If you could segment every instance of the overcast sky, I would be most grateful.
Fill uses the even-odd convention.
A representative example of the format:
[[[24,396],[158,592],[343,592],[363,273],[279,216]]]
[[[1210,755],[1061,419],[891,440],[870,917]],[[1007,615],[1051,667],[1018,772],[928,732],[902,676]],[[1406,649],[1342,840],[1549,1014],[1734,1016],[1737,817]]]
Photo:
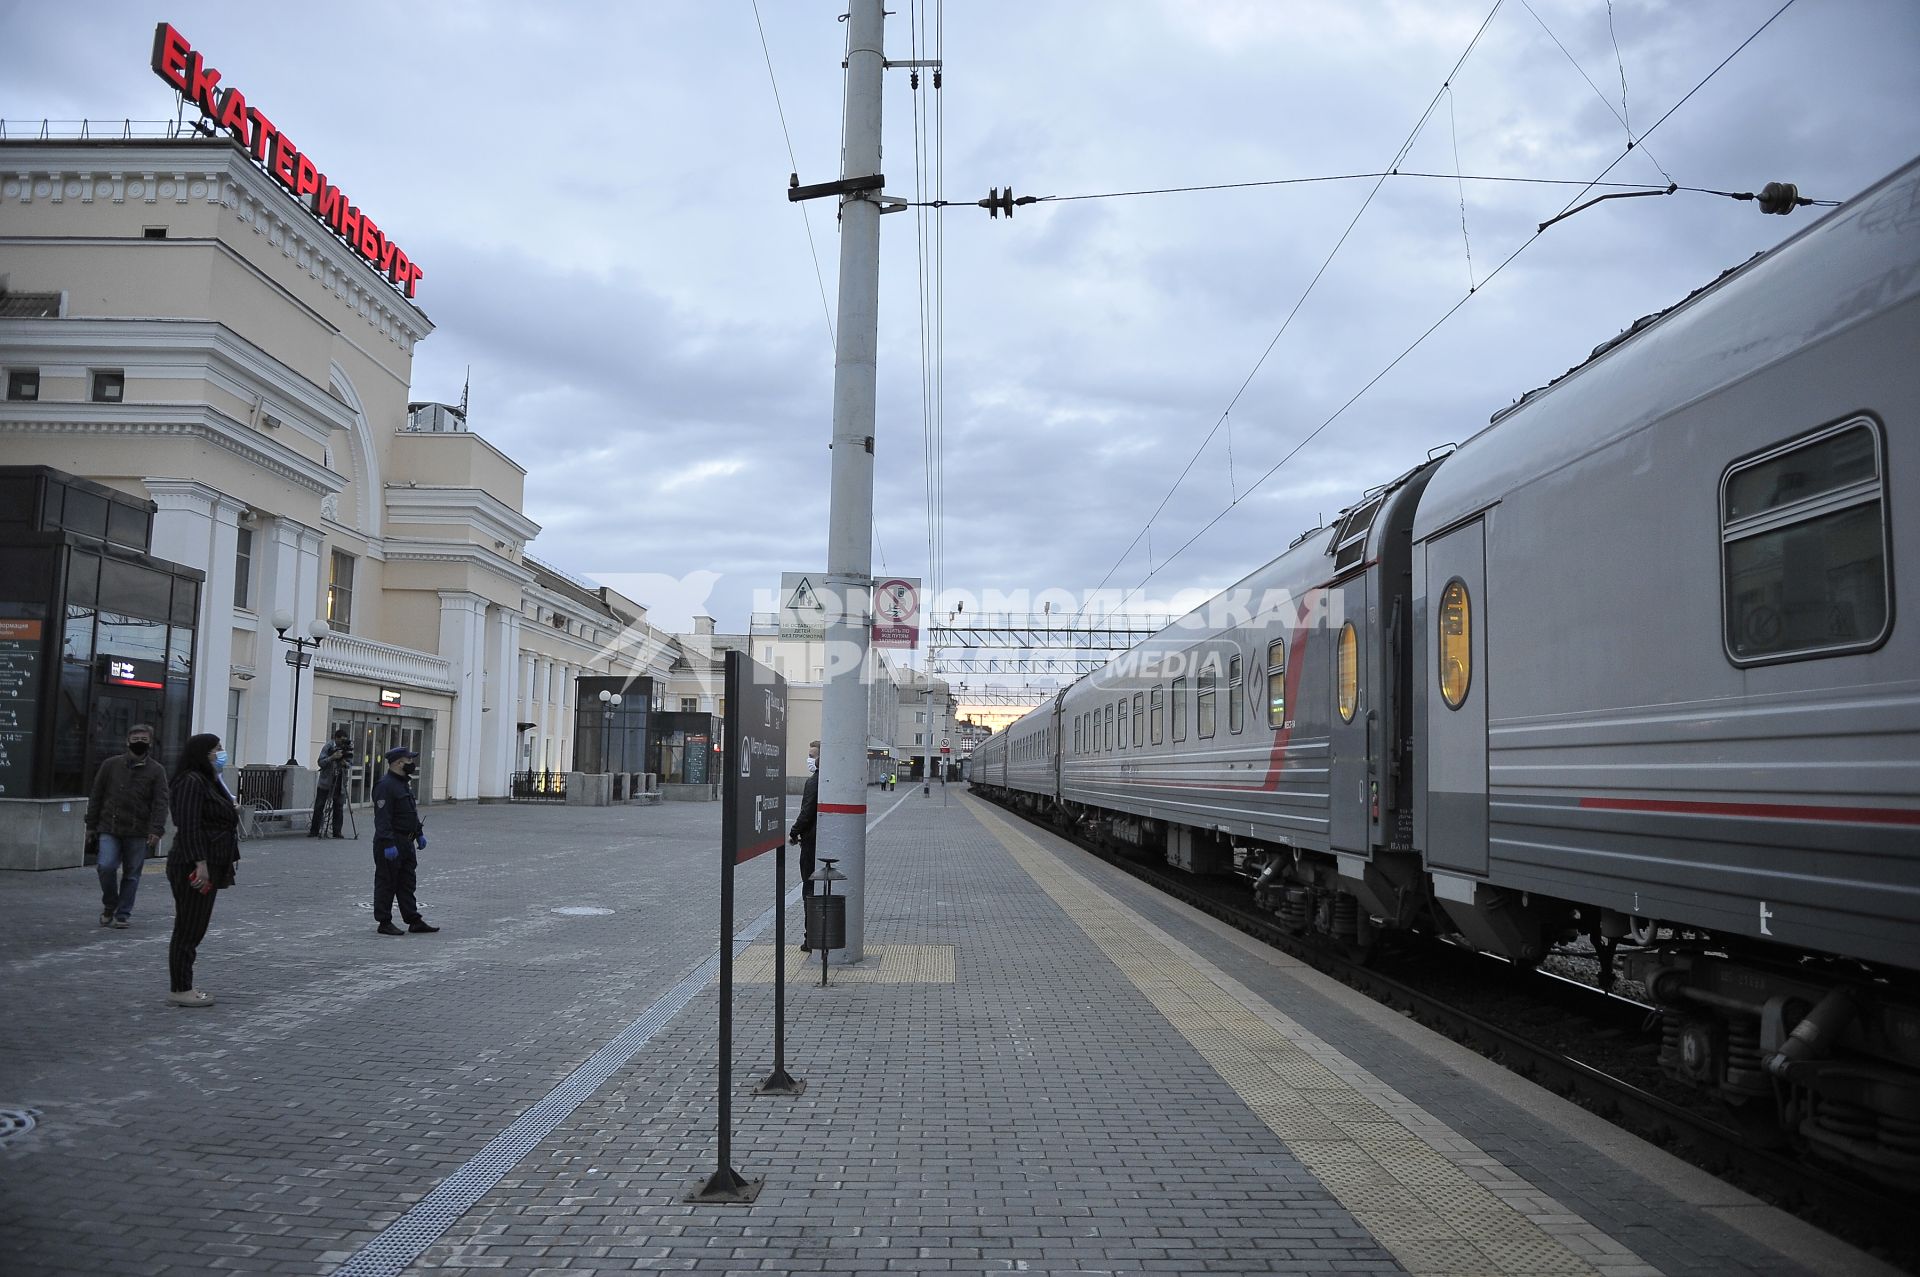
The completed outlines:
[[[754,591],[825,563],[833,349],[801,211],[783,198],[791,164],[749,0],[667,4],[335,3],[277,10],[179,0],[161,6],[0,3],[0,116],[167,119],[175,99],[147,65],[154,21],[171,20],[427,270],[417,300],[438,327],[415,354],[415,397],[455,401],[472,365],[472,426],[528,469],[526,512],[545,528],[531,551],[571,572],[624,585],[678,629],[712,581],[707,607],[725,630],[744,626]],[[1578,188],[1400,178],[1381,188],[1283,334],[1281,328],[1374,185],[1361,181],[1044,203],[997,222],[971,206],[944,212],[944,589],[1014,591],[1148,585],[1156,599],[1232,582],[1314,524],[1582,359],[1593,346],[1810,222],[1692,193],[1601,203],[1542,234],[1417,349],[1252,493],[1247,490],[1564,206]],[[1001,185],[1045,197],[1378,171],[1395,157],[1485,19],[1492,0],[1367,3],[958,0],[944,14],[944,195],[970,201]],[[1624,151],[1627,119],[1640,136],[1776,12],[1776,0],[1504,0],[1401,162],[1406,170],[1588,181]],[[1610,179],[1742,191],[1790,180],[1813,198],[1846,198],[1920,152],[1920,7],[1907,0],[1799,0],[1611,171]],[[916,221],[911,211],[883,219],[876,573],[925,574],[927,557]],[[759,10],[802,183],[838,177],[844,29],[834,2],[761,0]],[[914,90],[894,69],[885,97],[887,192],[915,196]],[[807,206],[827,298],[836,296],[837,242],[832,200]],[[1238,392],[1236,406],[1140,544],[1124,552]],[[888,55],[916,56],[911,0],[893,0]],[[1167,557],[1238,496],[1239,506],[1169,566]]]

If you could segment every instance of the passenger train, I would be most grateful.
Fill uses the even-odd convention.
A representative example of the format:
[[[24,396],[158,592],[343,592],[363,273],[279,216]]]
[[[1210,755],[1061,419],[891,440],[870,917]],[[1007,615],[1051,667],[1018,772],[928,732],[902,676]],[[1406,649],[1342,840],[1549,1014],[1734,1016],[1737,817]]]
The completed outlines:
[[[973,786],[1034,815],[1196,872],[1241,873],[1284,925],[1359,947],[1394,929],[1443,933],[1525,966],[1579,934],[1645,986],[1664,1011],[1663,1069],[1788,1134],[1810,1153],[1920,1189],[1920,625],[1897,617],[1920,587],[1920,160],[1775,247],[1597,349],[1584,364],[1497,414],[1469,441],[1374,490],[1228,590],[975,748]]]

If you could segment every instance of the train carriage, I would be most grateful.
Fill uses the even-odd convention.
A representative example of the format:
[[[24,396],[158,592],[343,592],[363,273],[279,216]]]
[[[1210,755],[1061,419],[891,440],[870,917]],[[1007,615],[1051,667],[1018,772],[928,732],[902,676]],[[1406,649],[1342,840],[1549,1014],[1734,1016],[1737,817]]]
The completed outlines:
[[[1665,1011],[1662,1062],[1672,1074],[1777,1121],[1816,1152],[1920,1189],[1920,630],[1896,622],[1920,550],[1911,497],[1920,476],[1920,161],[1784,243],[1598,350],[1584,365],[1514,405],[1461,448],[1374,492],[1218,598],[1016,723],[980,786],[1101,838],[1199,870],[1240,870],[1286,924],[1364,946],[1382,928],[1425,927],[1525,964],[1584,931],[1609,982],[1615,946]]]

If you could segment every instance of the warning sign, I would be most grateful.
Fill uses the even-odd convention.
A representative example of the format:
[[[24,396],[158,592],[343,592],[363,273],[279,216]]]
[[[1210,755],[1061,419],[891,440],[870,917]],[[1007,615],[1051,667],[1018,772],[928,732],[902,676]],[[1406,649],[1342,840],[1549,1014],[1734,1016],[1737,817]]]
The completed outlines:
[[[781,585],[780,637],[784,639],[824,640],[829,615],[824,592],[824,572],[809,573],[782,573]]]
[[[919,578],[889,578],[876,583],[873,599],[874,615],[872,646],[911,649],[917,646],[919,627],[919,596],[921,583]]]

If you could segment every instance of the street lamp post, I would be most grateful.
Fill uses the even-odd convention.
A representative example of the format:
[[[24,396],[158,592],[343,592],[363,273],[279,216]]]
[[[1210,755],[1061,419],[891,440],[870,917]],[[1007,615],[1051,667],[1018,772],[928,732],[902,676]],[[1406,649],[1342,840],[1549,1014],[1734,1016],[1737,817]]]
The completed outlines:
[[[610,754],[610,735],[614,712],[622,703],[622,695],[602,689],[597,696],[603,707],[603,724],[602,771],[612,773]]]
[[[312,664],[312,649],[316,649],[332,632],[326,621],[316,618],[308,626],[308,637],[288,637],[287,632],[295,622],[293,616],[284,609],[273,614],[273,624],[281,640],[291,648],[285,655],[286,663],[294,669],[292,700],[290,704],[289,752],[288,767],[298,766],[297,747],[297,709],[301,671]]]

